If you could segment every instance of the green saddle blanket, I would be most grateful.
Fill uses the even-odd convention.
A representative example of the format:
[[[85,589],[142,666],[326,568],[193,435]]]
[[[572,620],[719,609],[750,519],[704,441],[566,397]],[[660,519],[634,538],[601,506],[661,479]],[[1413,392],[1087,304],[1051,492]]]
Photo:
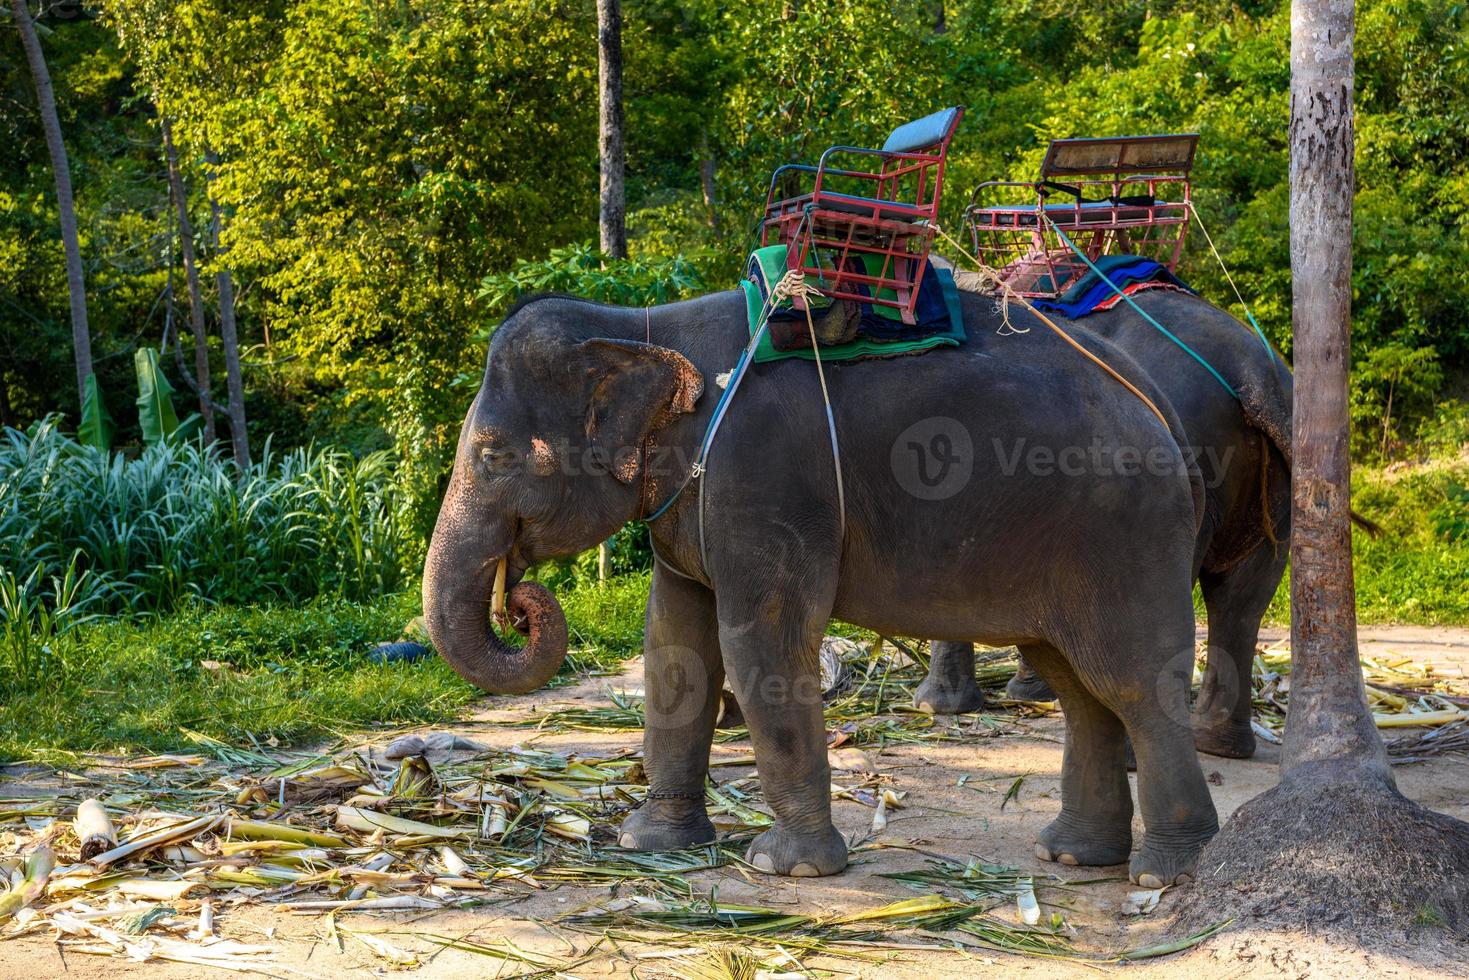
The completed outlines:
[[[862,334],[850,342],[819,347],[822,361],[839,361],[916,354],[943,346],[958,346],[966,340],[958,289],[951,271],[928,264],[920,288],[920,294],[938,289],[945,314],[903,330],[904,336],[878,338]],[[786,248],[782,244],[754,250],[747,265],[750,275],[740,283],[746,298],[748,329],[752,337],[759,328],[767,296],[761,283],[777,283],[786,272]],[[760,363],[790,358],[815,359],[816,354],[808,347],[785,351],[775,349],[767,330],[755,349],[754,361]],[[869,323],[871,317],[881,317],[887,334],[893,332],[900,315],[894,308],[871,304],[862,304],[862,318]],[[790,311],[791,305],[788,300],[777,305],[779,311]]]

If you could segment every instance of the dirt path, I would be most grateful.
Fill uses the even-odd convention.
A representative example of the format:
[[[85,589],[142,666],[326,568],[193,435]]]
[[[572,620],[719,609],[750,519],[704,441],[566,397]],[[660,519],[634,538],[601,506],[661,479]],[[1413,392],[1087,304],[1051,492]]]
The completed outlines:
[[[966,860],[971,857],[1077,880],[1113,875],[1117,881],[1083,887],[1065,917],[1076,927],[1078,947],[1101,955],[1155,943],[1171,896],[1149,917],[1123,915],[1126,869],[1068,869],[1039,862],[1031,855],[1034,836],[1058,811],[1063,721],[1052,716],[1011,722],[1000,736],[864,750],[895,789],[906,792],[906,808],[894,812],[881,841],[894,847],[861,852],[843,875],[817,880],[748,878],[730,869],[696,875],[699,888],[717,887],[720,901],[824,912],[872,908],[917,894],[877,873],[913,869],[923,862],[907,845]],[[1138,976],[1469,976],[1469,950],[1431,929],[1411,952],[1347,948],[1309,936],[1233,930],[1187,953],[1131,965],[1083,964],[989,952],[888,952],[871,961],[807,959],[806,968],[850,975],[923,978],[969,976],[984,969],[1034,977],[1089,976],[1098,970]],[[519,897],[500,907],[410,915],[342,914],[338,926],[385,933],[402,948],[422,952],[417,974],[430,977],[517,976],[526,968],[456,950],[439,951],[423,934],[487,940],[506,936],[526,949],[558,956],[579,955],[596,938],[557,926],[553,920],[571,910],[607,899],[607,889],[564,886]],[[519,744],[599,755],[639,747],[639,732],[577,732],[540,735],[502,725],[533,707],[605,704],[605,688],[641,689],[641,664],[633,661],[625,674],[519,699],[495,698],[454,731],[495,748]],[[220,932],[234,939],[273,943],[288,968],[275,975],[363,976],[384,971],[384,962],[353,941],[340,951],[321,916],[297,916],[254,907],[221,917]],[[198,976],[197,967],[68,954],[64,961],[49,940],[31,937],[0,943],[0,977],[149,975],[164,978]],[[1469,676],[1469,630],[1392,627],[1363,629],[1363,655],[1410,655],[1448,676]],[[1435,809],[1469,821],[1469,756],[1451,755],[1396,769],[1403,793]],[[1277,746],[1264,745],[1256,758],[1244,762],[1200,756],[1222,819],[1276,781]],[[578,976],[682,976],[702,954],[697,950],[632,945],[576,969]],[[855,839],[867,835],[874,811],[857,803],[836,801],[833,812],[838,829]],[[715,761],[749,755],[748,741],[715,745]],[[1006,792],[1021,774],[1026,777],[1016,797],[1002,807]],[[741,766],[717,769],[720,782],[749,771]]]

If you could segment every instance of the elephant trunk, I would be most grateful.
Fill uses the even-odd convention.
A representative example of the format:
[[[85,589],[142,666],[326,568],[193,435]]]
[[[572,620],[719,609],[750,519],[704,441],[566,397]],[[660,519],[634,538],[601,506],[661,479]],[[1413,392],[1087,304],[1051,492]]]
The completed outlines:
[[[506,599],[507,614],[515,629],[529,638],[522,648],[504,641],[490,625],[490,601],[497,567],[510,548],[490,545],[484,530],[469,530],[468,522],[457,520],[447,500],[429,548],[423,582],[423,597],[426,625],[436,649],[462,678],[490,693],[523,694],[541,687],[554,676],[567,655],[568,634],[565,616],[553,595],[539,583],[521,582],[511,588]]]

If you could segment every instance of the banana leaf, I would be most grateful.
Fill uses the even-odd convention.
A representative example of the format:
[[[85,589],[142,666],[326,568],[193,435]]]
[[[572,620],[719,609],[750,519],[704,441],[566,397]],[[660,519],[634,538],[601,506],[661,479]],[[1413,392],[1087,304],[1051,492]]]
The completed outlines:
[[[135,354],[135,369],[137,376],[139,393],[137,399],[140,426],[144,443],[148,445],[155,445],[172,436],[179,427],[179,421],[174,408],[171,397],[174,390],[161,369],[156,351],[150,348],[141,348]]]
[[[78,429],[78,440],[83,444],[105,452],[110,450],[115,427],[101,394],[96,375],[89,374],[84,385],[81,420]]]

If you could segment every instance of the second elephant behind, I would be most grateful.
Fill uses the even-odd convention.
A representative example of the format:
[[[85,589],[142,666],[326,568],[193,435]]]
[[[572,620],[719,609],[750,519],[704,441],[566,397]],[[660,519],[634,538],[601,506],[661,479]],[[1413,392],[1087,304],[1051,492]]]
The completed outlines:
[[[1192,568],[1208,613],[1207,668],[1193,715],[1194,744],[1201,752],[1239,759],[1253,755],[1256,741],[1250,723],[1250,673],[1261,620],[1282,578],[1289,548],[1292,377],[1281,358],[1242,322],[1194,297],[1175,291],[1144,291],[1133,297],[1135,302],[1218,370],[1234,390],[1232,394],[1186,351],[1125,303],[1064,325],[1070,332],[1093,332],[1128,352],[1167,397],[1176,411],[1205,484],[1205,512],[1196,540]],[[969,642],[933,642],[929,676],[915,693],[914,705],[940,715],[977,710],[985,701],[975,681],[974,648]],[[1035,700],[1054,700],[1054,692],[1024,663],[1009,689],[1010,696]],[[959,285],[978,289],[977,281],[959,272]]]

